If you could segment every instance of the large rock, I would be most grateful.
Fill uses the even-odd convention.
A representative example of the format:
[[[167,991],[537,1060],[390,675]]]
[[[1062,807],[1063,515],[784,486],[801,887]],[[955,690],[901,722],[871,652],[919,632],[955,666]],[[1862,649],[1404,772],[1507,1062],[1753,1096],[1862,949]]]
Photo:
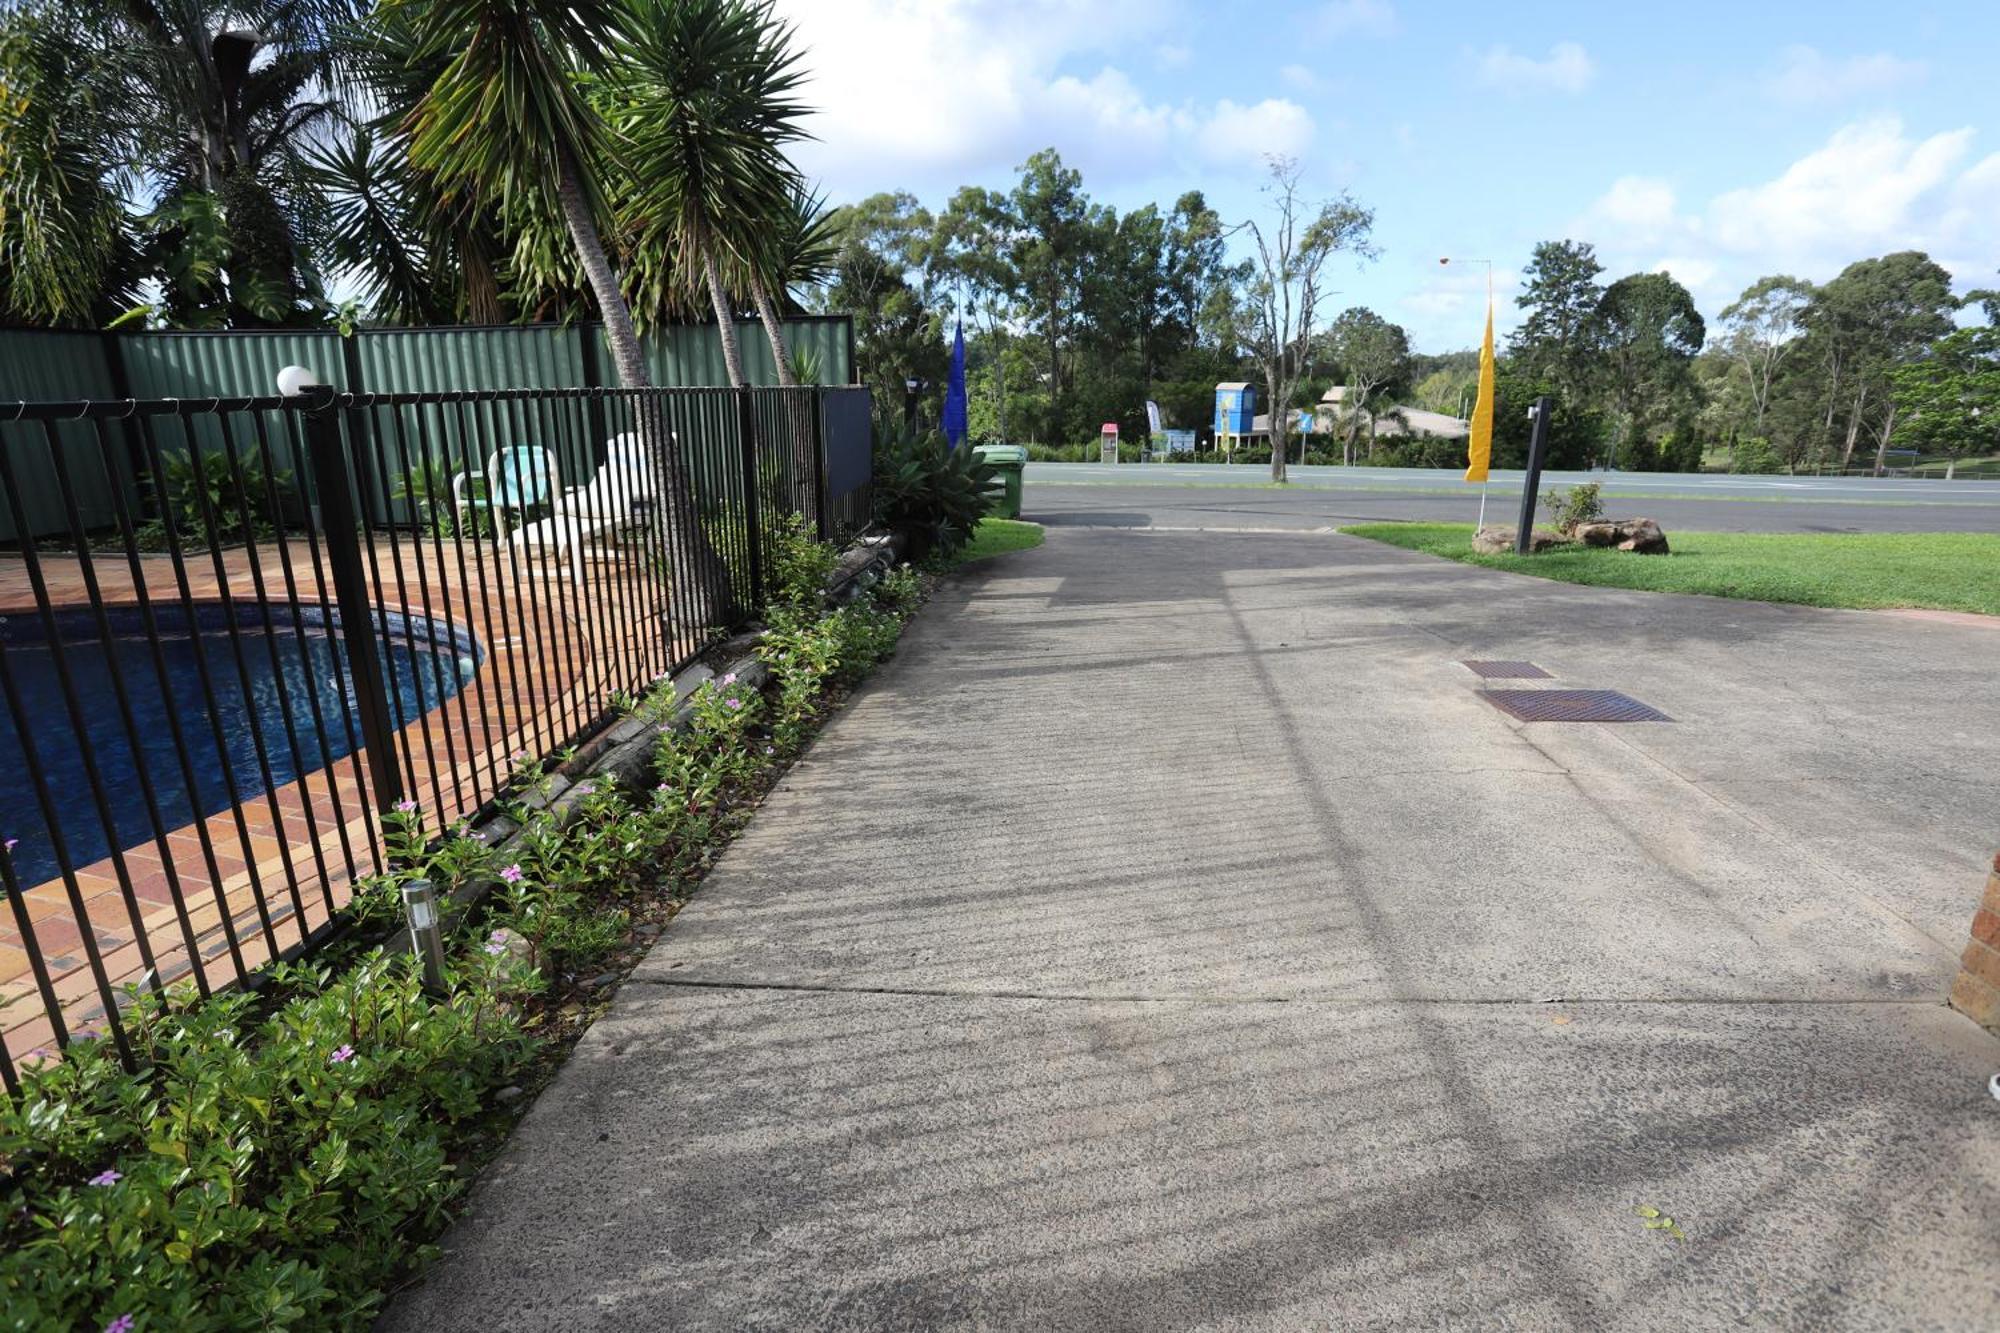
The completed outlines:
[[[1515,525],[1488,525],[1477,530],[1472,541],[1474,552],[1484,554],[1505,554],[1514,552],[1517,532]],[[1531,529],[1529,544],[1530,553],[1539,553],[1568,544],[1560,534],[1546,529]]]
[[[1649,518],[1603,520],[1579,524],[1571,533],[1575,540],[1592,547],[1614,547],[1621,550],[1647,554],[1668,554],[1670,550],[1667,538],[1657,523]]]

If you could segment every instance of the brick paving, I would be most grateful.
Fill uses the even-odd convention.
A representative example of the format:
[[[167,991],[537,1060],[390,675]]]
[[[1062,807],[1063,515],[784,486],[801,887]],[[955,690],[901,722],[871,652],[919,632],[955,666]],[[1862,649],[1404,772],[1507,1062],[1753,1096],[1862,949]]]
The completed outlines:
[[[358,751],[268,792],[244,792],[241,804],[112,854],[63,878],[23,887],[22,902],[66,1023],[73,1031],[102,1019],[107,1000],[153,971],[166,982],[200,975],[210,987],[228,984],[299,942],[348,900],[352,876],[373,871],[381,830],[368,798],[365,756]],[[458,692],[400,730],[405,790],[435,822],[467,815],[492,797],[511,769],[514,752],[547,753],[599,713],[616,689],[631,689],[692,655],[699,645],[661,632],[669,592],[643,551],[620,547],[586,563],[580,587],[566,562],[531,560],[512,547],[382,535],[362,551],[377,607],[448,622],[477,639],[484,659]],[[188,601],[256,605],[260,580],[279,634],[291,633],[287,587],[308,607],[332,605],[305,547],[292,541],[289,570],[275,542],[226,550],[220,572],[206,556],[185,566]],[[0,912],[0,1036],[16,1061],[38,1059],[54,1038],[14,911]],[[50,603],[59,609],[89,605],[84,560],[67,554],[40,556]],[[106,605],[129,608],[139,603],[130,563],[116,552],[89,562]],[[37,610],[26,561],[16,554],[0,561],[0,616]],[[157,608],[186,606],[172,560],[142,557],[145,592]],[[288,740],[279,726],[265,742],[282,753]],[[90,960],[94,950],[106,977],[100,987]],[[182,717],[183,730],[207,726],[206,719]],[[312,718],[296,716],[299,732],[310,733]]]

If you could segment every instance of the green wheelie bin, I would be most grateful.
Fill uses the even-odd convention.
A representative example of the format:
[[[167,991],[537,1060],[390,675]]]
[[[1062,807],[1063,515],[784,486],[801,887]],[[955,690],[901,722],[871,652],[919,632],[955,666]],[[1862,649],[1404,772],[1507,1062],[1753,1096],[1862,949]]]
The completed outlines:
[[[996,517],[1019,519],[1022,506],[1023,474],[1028,455],[1025,447],[1013,445],[978,445],[976,451],[981,460],[994,467],[1005,487],[1004,494],[995,512]]]

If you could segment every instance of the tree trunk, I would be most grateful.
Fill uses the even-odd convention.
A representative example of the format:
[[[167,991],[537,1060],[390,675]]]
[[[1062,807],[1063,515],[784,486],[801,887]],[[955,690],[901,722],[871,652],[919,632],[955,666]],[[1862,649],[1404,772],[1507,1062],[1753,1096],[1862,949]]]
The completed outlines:
[[[1897,413],[1896,403],[1891,402],[1880,436],[1873,474],[1878,477],[1884,474],[1887,452],[1891,440]]]
[[[746,382],[742,365],[740,348],[737,342],[734,315],[722,279],[719,257],[714,251],[710,240],[703,238],[701,256],[712,305],[717,321],[722,344],[727,375],[732,386],[741,388]]]
[[[1865,391],[1856,397],[1851,415],[1848,421],[1840,471],[1843,475],[1850,466],[1858,441],[1866,395]]]
[[[659,424],[643,399],[633,404],[632,425],[654,462],[664,524],[663,545],[675,560],[684,552],[688,560],[688,599],[672,609],[692,629],[719,626],[730,620],[729,573],[702,526],[673,432]],[[628,307],[609,262],[582,186],[578,165],[565,154],[560,167],[557,198],[600,309],[621,385],[629,390],[653,387]],[[674,627],[666,624],[662,630],[671,636]]]
[[[648,388],[652,385],[630,313],[605,250],[581,182],[580,170],[575,162],[564,153],[557,185],[561,208],[601,314],[621,385],[627,388]]]
[[[1287,444],[1285,435],[1286,411],[1280,405],[1288,400],[1290,386],[1278,383],[1278,376],[1267,372],[1267,387],[1270,391],[1270,401],[1268,406],[1269,436],[1271,447],[1271,483],[1286,484]]]
[[[752,298],[772,349],[779,385],[785,387],[795,387],[799,383],[793,368],[789,351],[774,304],[761,276],[753,272],[750,276]]]

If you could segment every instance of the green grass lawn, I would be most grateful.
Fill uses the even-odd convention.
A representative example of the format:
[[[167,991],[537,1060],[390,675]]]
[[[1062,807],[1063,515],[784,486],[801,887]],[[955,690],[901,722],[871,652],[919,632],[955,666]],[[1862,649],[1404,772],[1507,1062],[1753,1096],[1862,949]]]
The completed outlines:
[[[1919,607],[2000,615],[2000,534],[1737,534],[1668,532],[1673,555],[1645,556],[1608,549],[1563,550],[1530,557],[1475,555],[1470,548],[1472,524],[1388,523],[1344,527],[1343,532],[1472,564],[1575,583],[1666,592],[1690,593],[1837,608]]]
[[[989,517],[981,520],[968,543],[953,558],[953,564],[961,564],[991,556],[1036,547],[1043,543],[1045,534],[1042,525],[1029,522]]]

